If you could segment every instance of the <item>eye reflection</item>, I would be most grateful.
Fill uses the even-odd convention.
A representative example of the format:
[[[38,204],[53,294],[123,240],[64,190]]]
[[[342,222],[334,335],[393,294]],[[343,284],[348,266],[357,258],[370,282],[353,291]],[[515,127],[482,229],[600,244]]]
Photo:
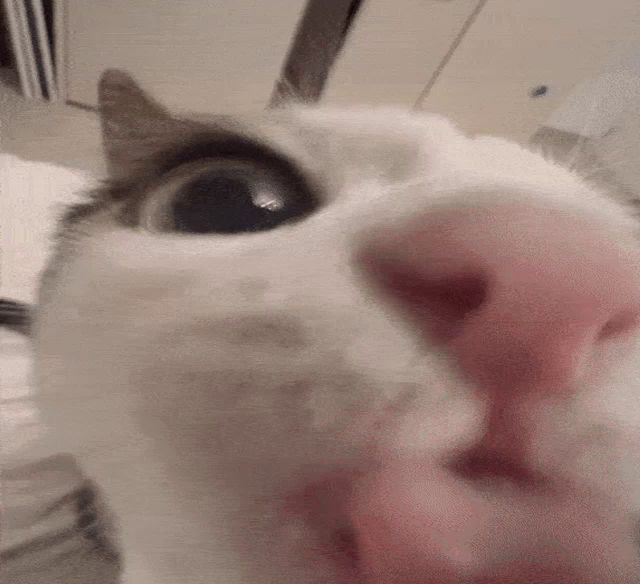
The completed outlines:
[[[255,194],[252,198],[254,204],[258,207],[271,211],[277,211],[283,209],[284,203],[281,197],[271,190],[263,187],[258,187]]]

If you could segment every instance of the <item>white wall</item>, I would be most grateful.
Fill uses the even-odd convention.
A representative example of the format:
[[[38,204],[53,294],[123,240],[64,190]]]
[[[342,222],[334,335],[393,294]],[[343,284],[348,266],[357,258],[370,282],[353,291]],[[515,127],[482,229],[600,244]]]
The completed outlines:
[[[280,71],[305,4],[305,0],[179,0],[64,0],[63,23],[64,35],[63,92],[67,100],[95,106],[97,78],[106,67],[121,67],[132,73],[164,102],[173,107],[210,112],[233,112],[259,109],[266,106]]]

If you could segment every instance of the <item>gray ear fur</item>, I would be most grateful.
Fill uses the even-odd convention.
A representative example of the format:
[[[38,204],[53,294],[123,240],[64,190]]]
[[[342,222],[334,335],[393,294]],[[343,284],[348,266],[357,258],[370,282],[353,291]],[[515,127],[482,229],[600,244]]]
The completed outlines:
[[[116,177],[129,172],[163,144],[176,139],[184,130],[184,122],[171,116],[168,110],[144,92],[130,75],[117,69],[109,69],[102,74],[98,87],[98,100],[101,119],[103,143],[110,175]]]

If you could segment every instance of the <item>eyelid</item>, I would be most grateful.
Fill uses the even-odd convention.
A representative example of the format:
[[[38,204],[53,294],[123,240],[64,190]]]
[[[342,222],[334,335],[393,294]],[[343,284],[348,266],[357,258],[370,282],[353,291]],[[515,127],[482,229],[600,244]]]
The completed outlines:
[[[168,172],[184,165],[206,159],[234,160],[243,161],[271,168],[284,174],[298,175],[302,178],[303,174],[296,164],[289,157],[258,141],[237,135],[228,134],[217,136],[207,135],[196,139],[187,146],[178,149],[172,152],[164,152],[159,163],[162,173]]]
[[[230,173],[236,172],[251,178],[257,184],[264,181],[264,184],[278,187],[277,192],[282,193],[298,212],[297,218],[301,219],[309,215],[318,208],[319,202],[314,193],[310,191],[308,186],[302,177],[297,180],[296,176],[257,159],[251,159],[235,156],[210,156],[193,159],[169,170],[164,176],[157,181],[157,187],[149,190],[147,195],[141,203],[138,215],[138,226],[146,231],[157,232],[173,232],[174,228],[171,216],[171,205],[184,187],[211,172]]]
[[[189,145],[181,147],[171,152],[165,152],[159,157],[158,164],[161,174],[167,174],[180,167],[205,160],[227,160],[242,161],[262,167],[286,180],[301,197],[313,202],[314,206],[319,206],[318,186],[298,163],[289,156],[264,142],[240,134],[226,133],[214,134],[210,132],[193,138]]]

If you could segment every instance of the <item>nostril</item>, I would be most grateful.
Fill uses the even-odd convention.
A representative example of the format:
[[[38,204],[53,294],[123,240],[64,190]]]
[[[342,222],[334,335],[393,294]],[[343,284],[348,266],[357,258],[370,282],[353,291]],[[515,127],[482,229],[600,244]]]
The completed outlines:
[[[384,286],[393,297],[417,316],[432,323],[432,333],[440,340],[445,340],[454,336],[465,319],[488,301],[489,291],[488,279],[484,275],[473,273],[444,277],[429,277],[406,271],[395,270],[388,273],[383,280]]]
[[[349,561],[351,563],[355,565],[358,561],[358,553],[356,533],[353,528],[349,527],[350,528],[343,528],[336,531],[334,537],[334,544],[338,552],[345,556]]]
[[[467,481],[480,483],[486,480],[492,484],[507,483],[521,487],[533,487],[544,482],[543,478],[525,466],[515,461],[480,450],[473,450],[451,461],[449,468],[454,474]]]
[[[636,311],[632,311],[628,310],[621,313],[610,319],[601,329],[598,335],[598,340],[604,340],[630,332],[633,328],[637,327],[640,322],[640,314]]]
[[[485,302],[487,295],[487,286],[485,280],[480,276],[470,275],[450,278],[442,281],[424,281],[416,280],[413,284],[409,283],[408,287],[418,302],[422,302],[433,310],[445,314],[452,319],[461,320],[471,312],[477,309]]]

